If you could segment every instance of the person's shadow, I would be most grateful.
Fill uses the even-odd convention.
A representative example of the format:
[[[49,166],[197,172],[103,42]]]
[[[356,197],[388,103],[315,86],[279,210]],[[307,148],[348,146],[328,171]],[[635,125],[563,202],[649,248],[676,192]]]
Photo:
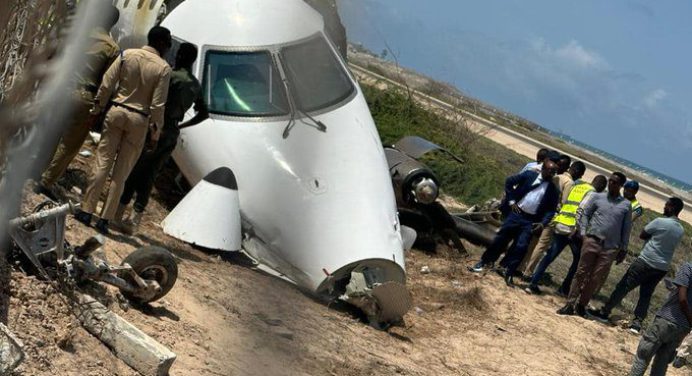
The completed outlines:
[[[155,306],[148,304],[140,304],[131,302],[131,307],[144,314],[148,316],[155,317],[160,319],[165,317],[172,321],[176,322],[180,321],[180,317],[176,313],[161,305]]]

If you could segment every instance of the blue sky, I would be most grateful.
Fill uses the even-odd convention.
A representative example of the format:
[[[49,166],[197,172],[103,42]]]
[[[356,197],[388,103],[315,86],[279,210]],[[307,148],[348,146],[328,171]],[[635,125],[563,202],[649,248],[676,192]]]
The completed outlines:
[[[472,1],[446,0],[339,0],[338,4],[350,41],[362,43],[376,53],[389,46],[400,64],[456,86],[465,93],[518,114],[551,129],[563,132],[581,141],[688,183],[692,184],[692,42],[692,1],[591,0],[570,1],[550,0],[494,0]]]

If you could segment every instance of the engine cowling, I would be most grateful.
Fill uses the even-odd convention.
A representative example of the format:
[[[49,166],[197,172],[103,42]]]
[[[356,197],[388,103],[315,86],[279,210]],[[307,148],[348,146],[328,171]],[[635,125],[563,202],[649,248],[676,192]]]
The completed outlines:
[[[385,152],[398,206],[406,205],[410,205],[414,203],[429,204],[433,202],[437,199],[439,192],[439,182],[433,171],[423,163],[394,148],[385,148]]]

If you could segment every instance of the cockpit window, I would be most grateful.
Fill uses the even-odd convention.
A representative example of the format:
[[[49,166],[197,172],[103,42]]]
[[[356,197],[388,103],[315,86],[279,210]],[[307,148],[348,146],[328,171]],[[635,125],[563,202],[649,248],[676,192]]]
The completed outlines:
[[[322,36],[317,36],[303,43],[285,47],[281,51],[282,63],[291,87],[291,90],[300,109],[304,111],[314,111],[328,107],[338,103],[350,96],[355,89],[348,75],[327,43]]]
[[[254,52],[235,52],[209,51],[206,55],[203,85],[206,99],[210,112],[223,115],[256,117],[267,116],[281,116],[289,113],[289,105],[281,78],[271,56],[268,51]]]

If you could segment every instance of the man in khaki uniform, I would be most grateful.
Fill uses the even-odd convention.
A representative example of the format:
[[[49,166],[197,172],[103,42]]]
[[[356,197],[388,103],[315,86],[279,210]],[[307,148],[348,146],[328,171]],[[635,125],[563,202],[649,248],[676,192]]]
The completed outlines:
[[[91,44],[86,53],[86,66],[76,73],[76,82],[78,86],[73,93],[74,99],[74,111],[72,124],[67,128],[62,136],[54,155],[47,168],[44,172],[35,191],[54,198],[52,187],[65,172],[71,162],[79,151],[92,125],[94,119],[88,115],[94,103],[94,98],[101,83],[102,78],[105,72],[120,54],[120,49],[107,30],[113,27],[119,19],[119,10],[111,5],[104,25],[93,30],[90,36]]]
[[[140,155],[147,139],[153,143],[157,142],[164,123],[164,107],[167,99],[171,68],[161,57],[167,53],[172,43],[170,31],[162,27],[153,27],[148,34],[148,45],[140,49],[129,49],[123,52],[123,56],[115,61],[107,71],[97,94],[92,114],[103,112],[109,102],[113,105],[106,115],[102,137],[96,153],[96,162],[82,204],[82,210],[76,214],[75,218],[86,225],[90,225],[92,216],[95,211],[109,173],[112,169],[110,188],[98,222],[94,227],[101,233],[108,234],[108,221],[115,217],[120,197],[123,191],[125,181]],[[151,134],[146,133],[151,129]]]
[[[208,118],[208,110],[204,100],[201,84],[192,74],[192,67],[197,57],[198,51],[196,47],[189,43],[182,43],[176,55],[175,68],[171,74],[168,97],[165,110],[163,130],[156,149],[142,154],[126,182],[123,194],[120,199],[120,206],[115,219],[125,233],[132,234],[137,228],[147,205],[157,175],[176,147],[180,129],[196,125]],[[126,207],[135,195],[134,213],[126,223],[121,222]],[[185,113],[193,104],[196,115],[191,119],[181,124]]]

